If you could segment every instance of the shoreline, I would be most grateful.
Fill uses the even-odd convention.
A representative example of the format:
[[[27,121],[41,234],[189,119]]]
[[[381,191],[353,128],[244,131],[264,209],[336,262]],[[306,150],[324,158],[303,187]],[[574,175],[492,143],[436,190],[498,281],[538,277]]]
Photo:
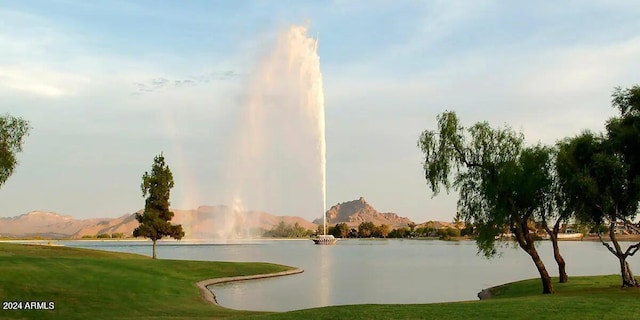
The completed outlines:
[[[206,287],[213,285],[231,282],[249,280],[261,279],[284,276],[302,273],[305,271],[297,268],[291,270],[283,271],[275,273],[263,274],[244,276],[240,276],[208,279],[200,281],[195,284],[201,291],[201,296],[204,300],[221,307],[226,308],[218,303],[215,295],[212,290],[211,290]]]

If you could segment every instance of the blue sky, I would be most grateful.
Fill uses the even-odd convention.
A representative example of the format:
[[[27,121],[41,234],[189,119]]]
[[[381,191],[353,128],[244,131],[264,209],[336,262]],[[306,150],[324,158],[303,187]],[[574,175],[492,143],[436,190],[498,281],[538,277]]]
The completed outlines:
[[[395,212],[419,222],[454,218],[456,195],[432,197],[424,181],[416,139],[422,130],[434,127],[436,115],[446,109],[456,111],[465,124],[485,120],[494,125],[508,124],[524,132],[529,142],[551,143],[587,128],[601,131],[604,121],[616,111],[609,106],[613,86],[627,87],[640,82],[640,3],[628,1],[403,1],[91,1],[57,0],[49,1],[0,1],[0,111],[30,119],[33,128],[14,174],[0,190],[0,216],[12,216],[35,210],[53,211],[78,217],[113,217],[138,210],[145,205],[139,189],[141,175],[149,169],[154,155],[163,150],[177,180],[171,199],[175,208],[188,209],[203,205],[224,204],[222,183],[233,114],[246,93],[247,83],[265,51],[280,32],[292,24],[309,24],[309,35],[321,34],[319,52],[324,82],[326,108],[329,205],[363,196],[380,211]],[[295,208],[254,208],[278,214],[299,215],[310,220],[322,214],[297,213]]]

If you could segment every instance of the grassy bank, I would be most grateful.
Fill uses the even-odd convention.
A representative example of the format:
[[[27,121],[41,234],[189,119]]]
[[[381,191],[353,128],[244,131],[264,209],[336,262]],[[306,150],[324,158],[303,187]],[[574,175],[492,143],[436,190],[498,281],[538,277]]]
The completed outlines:
[[[153,260],[144,256],[74,248],[0,243],[0,301],[54,301],[55,310],[0,310],[0,319],[25,318],[34,319],[186,319],[222,318],[242,315],[250,312],[235,311],[209,304],[203,300],[195,283],[203,279],[278,272],[291,269],[285,266],[261,263],[236,263],[168,260]]]
[[[206,303],[194,283],[210,278],[267,273],[289,270],[286,266],[258,263],[232,263],[166,260],[152,260],[144,256],[62,247],[34,246],[0,243],[0,300],[51,301],[55,302],[55,310],[8,311],[0,309],[0,319],[214,319],[218,318],[261,319],[525,319],[634,319],[640,312],[640,289],[621,289],[619,276],[572,277],[567,284],[554,283],[557,293],[553,295],[540,295],[541,287],[538,279],[521,281],[493,288],[494,298],[490,300],[452,303],[399,305],[360,305],[328,307],[281,313],[263,313],[230,310]],[[314,295],[311,288],[306,294]]]
[[[542,295],[539,279],[534,279],[503,285],[492,290],[495,295],[492,300],[431,304],[391,305],[358,305],[329,307],[257,316],[240,317],[244,319],[448,319],[529,319],[636,319],[640,313],[640,289],[620,289],[620,276],[612,275],[609,276],[573,277],[565,284],[553,283],[557,291],[555,295]]]

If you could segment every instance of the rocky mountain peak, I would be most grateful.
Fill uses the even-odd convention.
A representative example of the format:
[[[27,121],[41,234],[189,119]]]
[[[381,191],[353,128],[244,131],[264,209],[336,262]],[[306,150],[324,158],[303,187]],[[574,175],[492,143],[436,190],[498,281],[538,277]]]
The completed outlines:
[[[372,222],[375,224],[386,224],[393,227],[401,226],[405,226],[412,221],[404,217],[400,217],[395,213],[382,213],[378,211],[366,201],[364,197],[360,197],[359,199],[336,204],[327,211],[327,219],[329,224],[346,223],[352,226],[356,226],[363,222]],[[323,224],[323,218],[314,220],[314,223],[319,224]]]

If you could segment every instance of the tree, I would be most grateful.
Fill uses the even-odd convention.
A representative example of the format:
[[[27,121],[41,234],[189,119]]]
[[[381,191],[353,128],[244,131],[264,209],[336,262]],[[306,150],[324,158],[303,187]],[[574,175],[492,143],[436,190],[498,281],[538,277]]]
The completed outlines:
[[[382,238],[386,238],[388,235],[390,231],[390,226],[386,224],[380,224],[382,225],[375,226],[372,233],[372,236]]]
[[[323,235],[325,231],[324,226],[325,225],[317,225],[316,234],[319,235]]]
[[[455,228],[460,229],[458,230],[464,229],[465,225],[463,221],[460,218],[458,214],[457,213],[452,222]]]
[[[347,238],[349,235],[350,230],[349,226],[345,223],[339,223],[338,225],[337,223],[333,229],[333,231],[332,235],[334,235],[334,237],[345,238]]]
[[[399,227],[401,228],[397,228],[390,231],[388,235],[389,238],[405,238],[410,236],[412,232],[410,230],[408,227]]]
[[[416,224],[413,222],[409,222],[411,223],[408,223],[407,227],[408,227],[410,232],[408,233],[413,236],[415,230]]]
[[[13,173],[18,163],[16,156],[16,154],[22,152],[22,148],[24,139],[28,135],[31,128],[28,121],[18,117],[14,117],[7,114],[0,116],[0,187],[4,184]]]
[[[166,164],[162,153],[155,157],[151,173],[145,172],[142,178],[141,188],[143,197],[146,197],[145,204],[145,208],[142,214],[137,213],[136,218],[140,225],[133,232],[133,237],[145,237],[153,240],[153,259],[157,259],[156,250],[156,241],[166,236],[179,240],[185,235],[181,225],[172,225],[169,221],[173,218],[174,214],[169,208],[170,204],[170,190],[174,187],[174,182],[172,174],[169,168]]]
[[[438,131],[424,131],[419,138],[418,144],[425,156],[423,165],[426,180],[434,196],[438,194],[442,185],[448,193],[452,188],[459,191],[458,209],[460,218],[467,223],[475,223],[477,235],[475,239],[480,252],[487,257],[493,257],[496,253],[496,237],[505,229],[511,229],[518,244],[532,259],[540,275],[544,293],[554,293],[549,274],[535,247],[535,238],[528,227],[541,213],[551,194],[552,183],[551,148],[539,145],[525,148],[523,134],[515,132],[508,127],[493,129],[485,122],[480,122],[467,129],[460,125],[458,118],[454,112],[446,112],[438,116]]]
[[[561,168],[561,164],[564,154],[559,154],[559,149],[554,150],[555,159],[554,162],[552,189],[545,207],[543,205],[540,217],[540,225],[550,237],[554,254],[554,258],[558,267],[559,275],[559,282],[564,283],[568,282],[568,275],[566,271],[566,263],[560,252],[558,240],[558,235],[560,228],[562,222],[567,222],[573,215],[573,208],[568,204],[566,191],[559,182],[558,173]],[[552,226],[548,225],[548,220],[555,220]]]
[[[370,222],[362,222],[358,227],[358,237],[363,238],[367,238],[372,236],[375,229],[375,227],[374,223],[369,221]]]
[[[297,222],[293,225],[287,224],[283,221],[280,221],[278,225],[273,226],[271,230],[264,232],[263,236],[266,237],[294,238],[307,237],[311,235],[312,231],[308,230],[302,226]]]
[[[423,233],[427,235],[427,236],[436,235],[437,233],[437,231],[436,222],[431,220],[427,222],[426,222],[423,228]]]
[[[613,95],[612,105],[620,110],[620,116],[608,120],[606,136],[587,131],[575,137],[563,140],[559,144],[562,157],[559,166],[560,181],[566,192],[569,203],[580,219],[593,223],[602,244],[618,259],[621,271],[622,287],[640,287],[640,282],[634,277],[626,260],[629,256],[633,256],[640,248],[640,242],[623,249],[617,238],[616,231],[618,223],[637,230],[637,226],[630,221],[637,216],[640,196],[640,87],[634,86],[633,88],[624,90],[616,88]],[[609,241],[605,241],[602,236],[603,224],[608,224]]]

